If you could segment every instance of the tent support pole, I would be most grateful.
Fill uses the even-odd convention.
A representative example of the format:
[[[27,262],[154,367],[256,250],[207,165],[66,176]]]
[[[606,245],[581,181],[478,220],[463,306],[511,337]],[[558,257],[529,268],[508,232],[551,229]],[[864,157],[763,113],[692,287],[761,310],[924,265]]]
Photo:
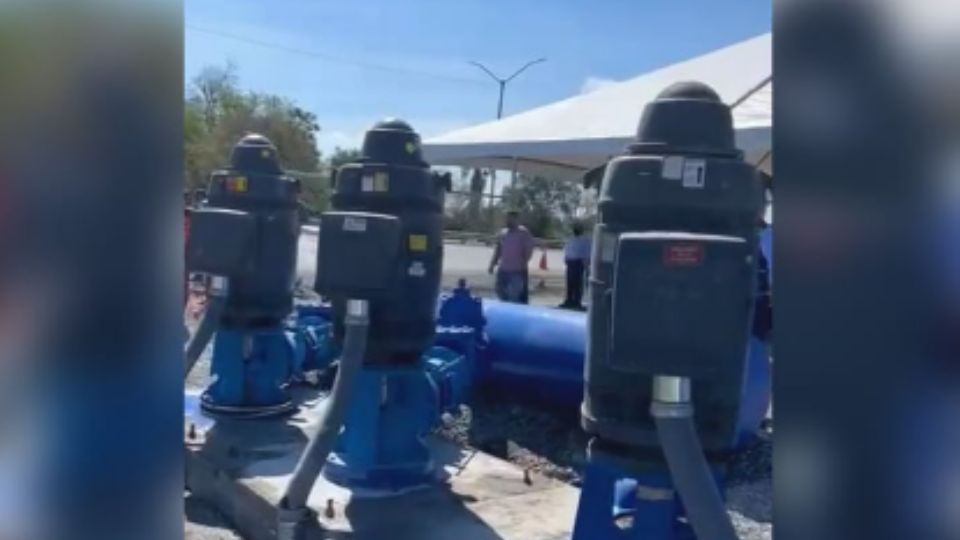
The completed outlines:
[[[495,205],[497,172],[496,169],[489,169],[490,181],[489,208],[490,220],[493,230],[496,230],[495,216],[496,218],[495,209]]]
[[[757,92],[767,84],[772,81],[772,75],[770,75],[751,88],[743,95],[732,103],[729,106],[731,110],[735,108],[744,102]]]

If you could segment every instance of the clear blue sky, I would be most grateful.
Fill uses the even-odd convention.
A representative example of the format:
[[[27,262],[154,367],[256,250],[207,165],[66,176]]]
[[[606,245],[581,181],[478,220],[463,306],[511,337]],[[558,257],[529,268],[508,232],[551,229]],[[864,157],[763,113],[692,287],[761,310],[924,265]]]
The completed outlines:
[[[426,137],[496,117],[497,84],[466,61],[480,61],[504,78],[531,58],[546,57],[548,61],[530,68],[507,86],[504,116],[574,95],[610,80],[621,80],[770,31],[772,12],[770,0],[206,0],[185,1],[185,73],[188,81],[205,66],[234,62],[242,88],[286,96],[317,115],[322,129],[318,143],[325,154],[336,146],[357,146],[365,129],[381,117],[396,116],[407,120]]]

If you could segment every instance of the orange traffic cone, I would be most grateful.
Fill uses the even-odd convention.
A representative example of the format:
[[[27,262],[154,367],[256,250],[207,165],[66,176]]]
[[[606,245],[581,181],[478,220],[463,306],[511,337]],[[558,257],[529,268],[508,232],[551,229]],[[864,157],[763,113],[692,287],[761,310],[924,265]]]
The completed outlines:
[[[547,258],[547,254],[545,250],[543,250],[542,253],[539,264],[539,269],[545,271],[549,270],[548,269]]]

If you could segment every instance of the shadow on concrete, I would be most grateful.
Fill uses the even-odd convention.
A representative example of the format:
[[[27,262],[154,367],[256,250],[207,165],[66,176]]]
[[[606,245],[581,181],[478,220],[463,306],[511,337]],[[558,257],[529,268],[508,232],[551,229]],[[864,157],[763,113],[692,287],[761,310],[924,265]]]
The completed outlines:
[[[237,538],[233,531],[232,526],[228,521],[213,505],[190,494],[184,496],[184,512],[186,521],[190,523],[207,527],[220,529],[224,530],[223,538]]]
[[[478,496],[453,489],[451,484],[469,463],[475,451],[466,450],[439,440],[427,440],[437,468],[437,479],[434,484],[393,496],[352,498],[342,511],[354,534],[350,537],[358,540],[386,538],[387,532],[392,540],[503,540],[503,537],[476,515],[469,505],[479,501]]]
[[[408,493],[393,499],[390,504],[384,504],[385,500],[375,498],[351,500],[345,508],[346,517],[354,531],[356,540],[384,538],[385,531],[389,531],[391,540],[500,540],[504,538],[478,517],[466,505],[467,501],[444,484]]]
[[[257,476],[283,476],[291,473],[302,449],[308,443],[308,435],[302,430],[310,421],[293,413],[293,416],[260,418],[232,418],[228,416],[217,416],[212,425],[205,433],[205,441],[199,453],[238,479]],[[313,407],[325,397],[325,392],[310,387],[302,387],[291,390],[291,396],[299,411],[302,407]]]
[[[327,538],[380,539],[388,532],[391,539],[402,540],[410,539],[437,540],[451,538],[459,540],[502,540],[501,536],[474,514],[467,506],[477,500],[473,496],[458,494],[449,488],[449,475],[441,475],[441,483],[392,497],[354,498],[339,508],[353,533],[338,531],[312,531],[308,537]],[[198,450],[199,456],[233,479],[240,480],[268,477],[285,478],[291,474],[301,453],[308,442],[308,435],[318,410],[322,410],[325,392],[309,387],[292,388],[291,395],[302,411],[282,421],[276,418],[252,419],[217,417],[204,432],[203,446]],[[441,445],[435,454],[439,469],[463,461],[464,457],[458,447]],[[265,500],[249,508],[257,510],[259,522],[270,520],[266,510],[272,502]],[[187,519],[215,526],[215,516],[201,514],[198,510],[192,510],[196,515]],[[322,514],[325,509],[316,508]]]

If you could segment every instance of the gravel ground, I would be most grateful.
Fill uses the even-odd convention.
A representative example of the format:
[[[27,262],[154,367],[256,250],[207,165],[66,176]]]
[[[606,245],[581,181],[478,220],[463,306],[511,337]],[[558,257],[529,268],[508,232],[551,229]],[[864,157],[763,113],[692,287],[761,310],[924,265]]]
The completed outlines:
[[[462,408],[462,413],[456,417],[445,417],[443,424],[435,431],[445,438],[461,445],[477,449],[509,461],[535,472],[576,485],[580,483],[580,467],[584,463],[587,438],[576,426],[570,426],[545,413],[526,408],[479,399]]]
[[[489,453],[530,470],[577,486],[581,485],[587,437],[577,425],[565,423],[548,414],[519,406],[497,403],[479,398],[463,408],[462,414],[457,417],[446,417],[436,432],[451,441]],[[756,440],[732,456],[729,462],[729,480],[727,492],[727,504],[741,540],[770,540],[772,536],[772,430],[764,430]]]

